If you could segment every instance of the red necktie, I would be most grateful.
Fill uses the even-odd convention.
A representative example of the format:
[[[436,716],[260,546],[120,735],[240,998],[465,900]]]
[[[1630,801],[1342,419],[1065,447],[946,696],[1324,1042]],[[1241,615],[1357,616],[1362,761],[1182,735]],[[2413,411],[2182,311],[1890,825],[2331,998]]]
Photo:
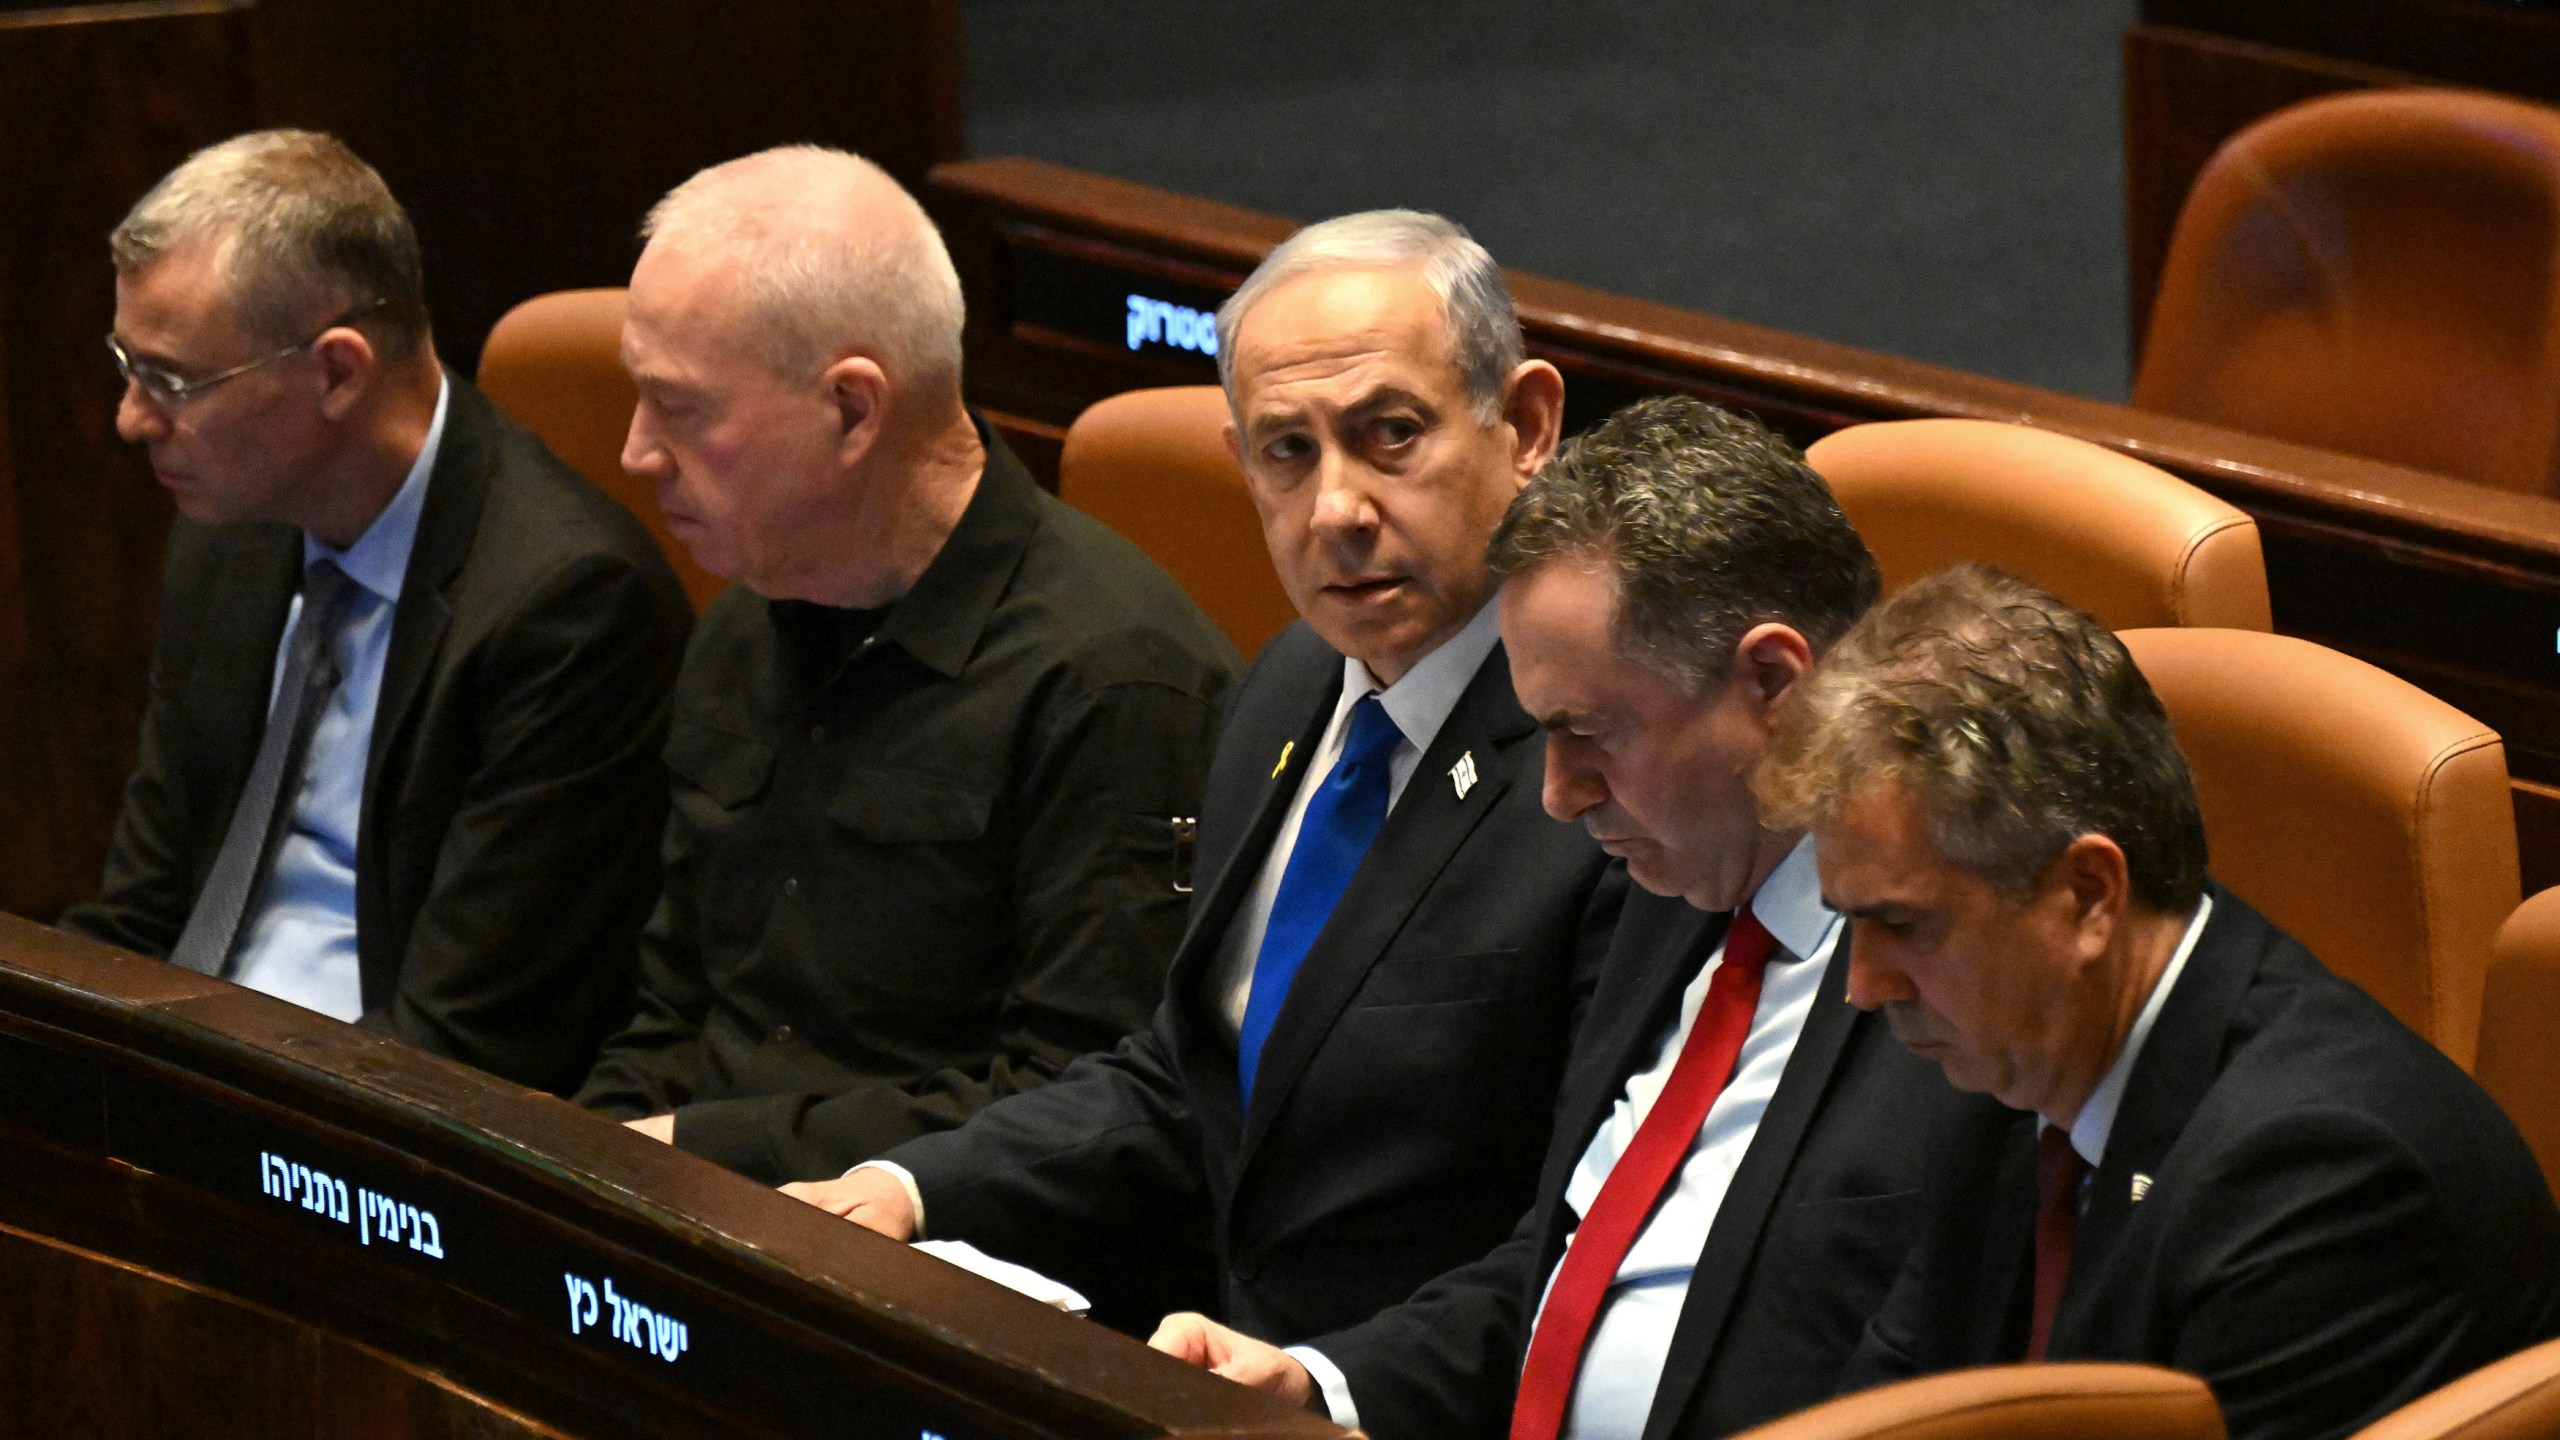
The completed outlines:
[[[1776,947],[1773,937],[1747,908],[1738,913],[1725,942],[1724,954],[1667,1083],[1612,1169],[1570,1241],[1528,1346],[1510,1431],[1512,1440],[1555,1440],[1564,1422],[1585,1344],[1616,1273],[1656,1203],[1694,1144],[1715,1098],[1727,1084],[1757,1008],[1764,967]]]
[[[2037,1168],[2039,1199],[2034,1238],[2034,1296],[2027,1360],[2043,1361],[2070,1264],[2078,1210],[2079,1190],[2088,1168],[2071,1144],[2069,1133],[2065,1128],[2047,1124],[2040,1139]]]

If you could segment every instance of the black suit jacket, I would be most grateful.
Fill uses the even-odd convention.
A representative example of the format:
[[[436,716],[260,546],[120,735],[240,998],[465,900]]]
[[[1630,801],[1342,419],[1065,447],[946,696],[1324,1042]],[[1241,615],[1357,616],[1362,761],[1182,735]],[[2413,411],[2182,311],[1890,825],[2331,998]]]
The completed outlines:
[[[1166,1307],[1206,1308],[1249,1333],[1286,1343],[1363,1318],[1506,1234],[1534,1184],[1570,1030],[1604,949],[1624,882],[1589,838],[1540,809],[1543,742],[1515,700],[1499,648],[1480,668],[1412,777],[1295,978],[1262,1056],[1251,1108],[1240,1106],[1235,1047],[1211,1009],[1205,983],[1337,701],[1343,658],[1298,624],[1267,646],[1234,704],[1206,788],[1197,841],[1201,890],[1155,1020],[1113,1051],[1082,1059],[1051,1087],[1000,1101],[960,1128],[889,1152],[917,1176],[932,1236],[964,1239],[1077,1284],[1115,1321],[1144,1326]],[[1468,755],[1481,777],[1460,797],[1449,772]]]
[[[1847,946],[1836,946],[1793,1052],[1714,1220],[1688,1289],[1645,1432],[1646,1439],[1725,1436],[1831,1396],[1868,1320],[1893,1280],[1917,1226],[1924,1151],[1915,1115],[1925,1115],[1947,1087],[1937,1070],[1895,1041],[1881,1019],[1846,1004]],[[1366,1432],[1381,1438],[1506,1435],[1531,1320],[1578,1221],[1563,1196],[1575,1169],[1634,1073],[1654,1063],[1685,992],[1724,935],[1730,915],[1702,913],[1675,897],[1630,896],[1584,1032],[1577,1040],[1536,1202],[1504,1245],[1365,1324],[1311,1343],[1343,1369]]]
[[[567,468],[469,384],[451,375],[446,421],[392,627],[365,776],[355,876],[363,1025],[528,1085],[564,1091],[583,1075],[604,1035],[631,1010],[634,939],[654,897],[667,786],[657,758],[691,610],[653,541],[630,514]],[[276,649],[301,573],[302,534],[281,524],[202,526],[179,519],[170,536],[149,703],[99,897],[64,916],[64,927],[159,958],[173,947],[212,865],[263,734]]]
[[[2051,1359],[2144,1361],[2196,1373],[2213,1386],[2235,1440],[2342,1436],[2438,1386],[2560,1330],[2560,1219],[2534,1159],[2498,1107],[2456,1066],[2236,897],[2215,886],[2211,918],[2134,1065],[2101,1164],[2090,1180],[2048,1352]],[[2035,1118],[1968,1095],[1950,1106],[1938,1126],[1925,1232],[1853,1366],[1852,1385],[2024,1356],[2032,1270]]]

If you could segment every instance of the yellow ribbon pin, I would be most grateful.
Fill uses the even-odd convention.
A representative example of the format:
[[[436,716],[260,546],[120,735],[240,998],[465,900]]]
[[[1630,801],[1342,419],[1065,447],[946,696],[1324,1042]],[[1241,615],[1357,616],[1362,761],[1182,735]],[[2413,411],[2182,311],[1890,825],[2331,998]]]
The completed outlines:
[[[1278,777],[1286,767],[1289,758],[1294,748],[1294,740],[1285,742],[1274,769],[1271,773],[1273,778]]]

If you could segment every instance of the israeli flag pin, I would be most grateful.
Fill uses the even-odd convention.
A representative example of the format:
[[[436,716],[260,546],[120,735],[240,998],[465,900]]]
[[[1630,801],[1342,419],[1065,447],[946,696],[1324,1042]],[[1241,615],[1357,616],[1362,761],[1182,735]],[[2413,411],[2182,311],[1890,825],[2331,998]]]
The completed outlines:
[[[2129,1203],[2139,1204],[2146,1196],[2153,1184],[2153,1178],[2147,1174],[2136,1173],[2131,1177]]]
[[[1457,798],[1463,800],[1478,779],[1479,774],[1471,751],[1463,754],[1449,772]]]

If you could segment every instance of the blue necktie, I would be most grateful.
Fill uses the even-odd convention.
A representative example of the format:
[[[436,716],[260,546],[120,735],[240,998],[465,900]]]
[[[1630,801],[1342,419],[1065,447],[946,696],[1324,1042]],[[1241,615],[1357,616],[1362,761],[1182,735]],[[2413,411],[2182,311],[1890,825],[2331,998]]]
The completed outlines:
[[[1381,827],[1388,807],[1391,755],[1403,736],[1373,693],[1353,706],[1341,755],[1308,804],[1275,897],[1253,973],[1239,1039],[1239,1076],[1242,1096],[1249,1105],[1259,1057],[1297,971]]]

